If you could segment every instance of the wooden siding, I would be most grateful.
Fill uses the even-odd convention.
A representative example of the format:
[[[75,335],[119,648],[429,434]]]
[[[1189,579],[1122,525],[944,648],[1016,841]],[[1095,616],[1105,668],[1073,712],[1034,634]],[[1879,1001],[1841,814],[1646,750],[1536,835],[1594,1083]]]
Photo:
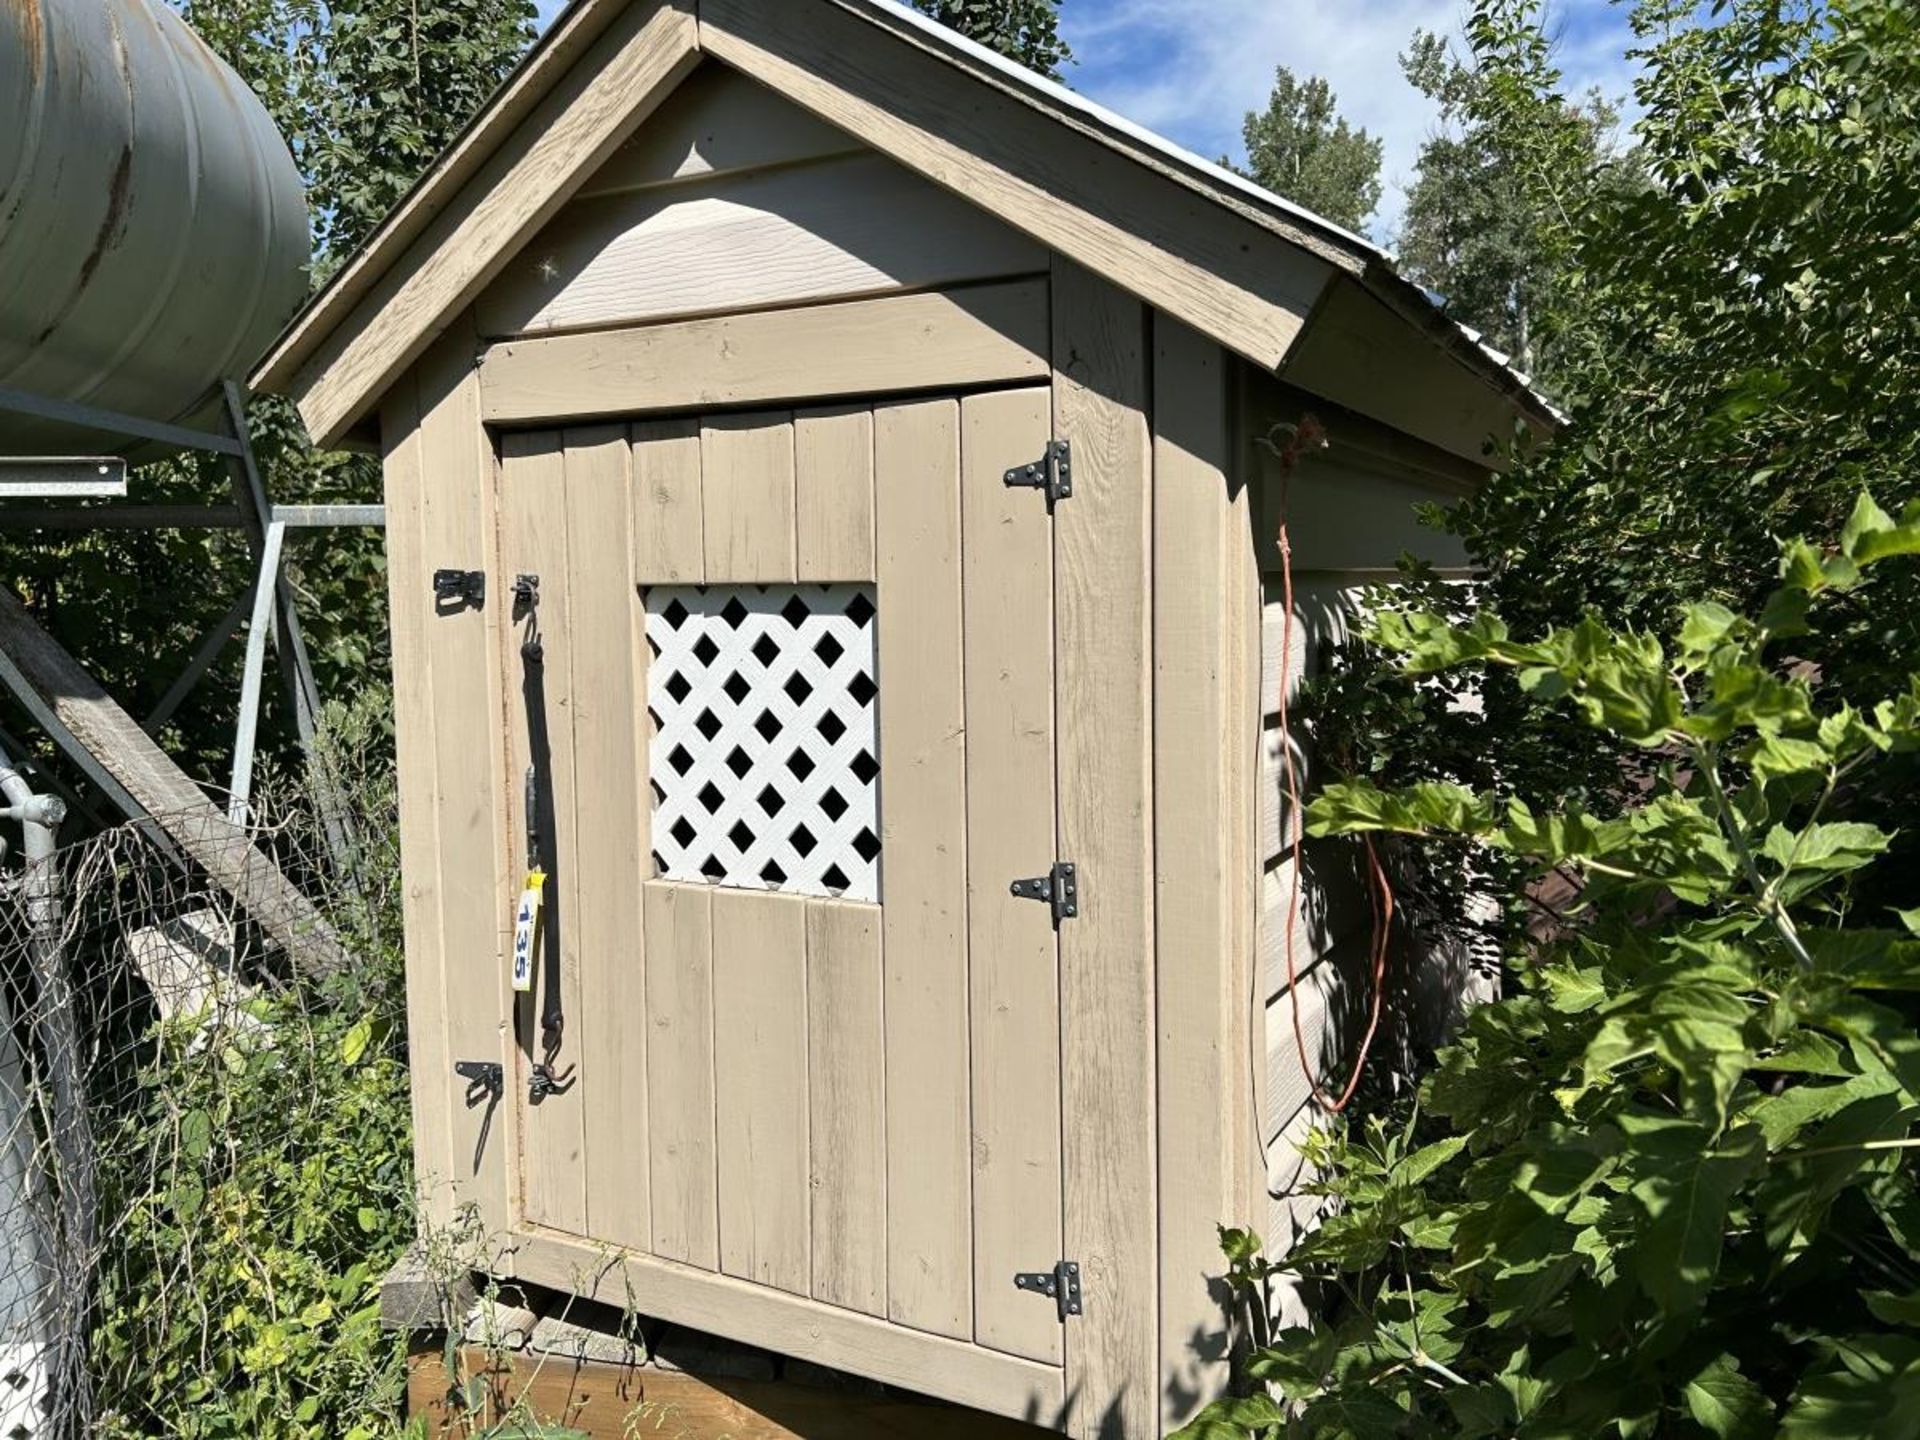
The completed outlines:
[[[1465,557],[1457,540],[1423,526],[1414,507],[1451,502],[1476,472],[1453,453],[1355,412],[1379,407],[1342,390],[1343,405],[1302,390],[1308,375],[1289,370],[1290,386],[1242,369],[1243,441],[1254,486],[1253,531],[1261,582],[1259,715],[1256,850],[1259,876],[1254,1053],[1259,1135],[1266,1150],[1266,1238],[1271,1252],[1281,1255],[1317,1213],[1317,1200],[1300,1192],[1307,1179],[1298,1148],[1323,1112],[1312,1096],[1315,1081],[1333,1090],[1345,1085],[1370,998],[1368,968],[1372,910],[1360,847],[1349,840],[1304,840],[1296,909],[1293,841],[1299,820],[1287,806],[1284,761],[1289,743],[1304,795],[1322,778],[1313,755],[1280,729],[1281,694],[1297,701],[1302,683],[1323,670],[1355,628],[1370,586],[1392,582],[1402,553],[1411,553],[1448,573],[1462,573]],[[1311,415],[1329,441],[1284,479],[1264,437],[1284,438],[1285,429]],[[1283,517],[1289,533],[1293,567],[1293,623],[1288,636],[1278,537]],[[1383,370],[1371,383],[1394,389],[1396,376]],[[1283,1312],[1301,1318],[1296,1297],[1285,1296]]]
[[[508,1100],[522,1111],[521,1182],[527,1219],[575,1235],[587,1234],[583,1104],[588,1093],[601,1087],[601,1076],[581,1069],[591,1019],[583,1013],[581,982],[582,892],[580,884],[576,750],[571,714],[580,690],[592,688],[597,678],[583,673],[577,688],[572,656],[581,632],[572,619],[576,586],[590,579],[571,568],[568,556],[568,458],[560,433],[507,437],[502,447],[500,495],[500,566],[490,585],[496,598],[508,594],[514,575],[540,576],[538,622],[545,652],[537,663],[523,655],[517,630],[503,635],[504,703],[509,750],[505,774],[523,782],[531,774],[537,795],[541,854],[531,855],[526,825],[511,825],[511,874],[524,877],[538,860],[548,873],[541,953],[534,958],[532,991],[520,998],[515,1019],[519,1065],[509,1076]],[[548,1064],[567,1085],[535,1102],[527,1087],[536,1064]],[[518,882],[496,891],[490,908],[498,914],[511,909]],[[556,1012],[562,1024],[552,1037],[545,1021]]]
[[[1066,1426],[1076,1436],[1155,1434],[1160,1420],[1159,1347],[1155,988],[1151,645],[1152,509],[1148,315],[1143,306],[1105,281],[1064,261],[1054,271],[1055,431],[1073,442],[1075,495],[1055,514],[1055,615],[1061,852],[1087,875],[1077,920],[1061,929],[1063,1072],[1066,1255],[1078,1259],[1090,1294],[1126,1297],[1123,1303],[1091,1304],[1065,1335],[1076,1403]]]
[[[1047,263],[1043,250],[982,212],[883,157],[867,153],[575,200],[525,246],[475,304],[482,333],[496,337],[596,328],[858,297],[1041,272]]]
[[[882,408],[875,418],[876,470],[888,477],[875,497],[880,598],[879,667],[883,680],[881,751],[888,1171],[889,1317],[901,1324],[957,1338],[971,1333],[973,1308],[965,825],[966,747],[962,666],[959,406],[951,399]]]
[[[1002,455],[1039,456],[1051,434],[1051,398],[1044,388],[970,397],[962,407],[966,763],[969,939],[975,1322],[981,1342],[1051,1364],[1062,1361],[1062,1328],[1054,1311],[1009,1283],[1016,1271],[1051,1268],[1032,1248],[1043,1237],[1058,1251],[1061,1231],[1061,1129],[1038,1118],[1060,1114],[1059,977],[1054,933],[1045,907],[1009,900],[1010,878],[1045,873],[1055,854],[1053,639],[1050,626],[1032,622],[1050,611],[1054,589],[1052,538],[1039,495],[1004,485]]]
[[[506,934],[498,897],[504,874],[499,741],[492,698],[498,683],[495,617],[491,611],[436,607],[429,578],[436,567],[488,570],[493,562],[494,459],[479,422],[470,327],[461,325],[428,356],[410,383],[395,389],[383,417],[388,493],[398,563],[390,573],[396,638],[396,731],[407,768],[402,793],[410,1018],[421,1037],[414,1064],[421,1178],[431,1216],[450,1223],[462,1204],[472,1204],[483,1231],[478,1247],[485,1254],[510,1230],[515,1196],[508,1175],[515,1123],[484,1106],[460,1107],[452,1066],[463,1059],[506,1063],[504,1008]],[[443,1093],[437,1100],[423,1089],[437,1081]]]
[[[1245,1061],[1252,944],[1249,919],[1257,681],[1248,640],[1259,616],[1247,491],[1235,464],[1230,359],[1197,333],[1157,315],[1154,319],[1153,719],[1159,1254],[1160,1425],[1177,1428],[1230,1383],[1231,1324],[1218,1295],[1221,1261],[1216,1225],[1251,1223],[1248,1189],[1252,1091]]]
[[[913,44],[887,38],[871,24],[832,5],[764,4],[756,0],[702,0],[699,43],[708,54],[742,70],[802,107],[955,191],[1061,254],[1259,363],[1272,368],[1282,363],[1336,267],[1319,256],[1152,168],[1117,158],[1111,148]]]
[[[1048,375],[1046,284],[1036,280],[613,330],[502,342],[481,356],[480,385],[485,420],[495,424],[536,424],[588,417],[626,415],[1035,381]]]
[[[686,78],[645,123],[579,190],[577,198],[603,196],[766,169],[859,152],[863,147],[853,137],[816,119],[736,71],[708,61]]]

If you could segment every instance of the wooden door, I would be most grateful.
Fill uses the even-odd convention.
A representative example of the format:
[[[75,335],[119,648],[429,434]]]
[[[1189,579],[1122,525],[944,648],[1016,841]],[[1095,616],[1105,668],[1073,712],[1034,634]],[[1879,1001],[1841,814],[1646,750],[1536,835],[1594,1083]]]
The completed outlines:
[[[1050,1300],[1015,1287],[1016,1272],[1048,1272],[1063,1255],[1059,944],[1047,905],[1011,894],[1012,881],[1046,875],[1057,857],[1052,525],[1043,495],[1003,479],[1046,449],[1052,394],[1045,386],[872,405],[700,416],[503,439],[498,593],[525,576],[505,652],[514,895],[533,857],[547,870],[544,942],[516,1017],[518,1217],[526,1233],[608,1246],[717,1276],[686,1317],[684,1272],[637,1309],[754,1337],[777,1310],[795,1355],[835,1329],[808,1318],[846,1312],[886,1326],[891,1347],[921,1336],[926,1366],[952,1369],[964,1346],[970,1400],[1006,1409],[1061,1390],[1062,1324]]]

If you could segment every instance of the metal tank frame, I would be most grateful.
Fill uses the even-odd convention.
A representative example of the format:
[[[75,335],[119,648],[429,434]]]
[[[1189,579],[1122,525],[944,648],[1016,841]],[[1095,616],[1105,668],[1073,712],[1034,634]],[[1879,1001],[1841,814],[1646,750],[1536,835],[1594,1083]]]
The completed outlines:
[[[253,452],[242,391],[230,380],[222,383],[222,412],[228,434],[192,429],[0,386],[0,410],[173,448],[221,455],[229,471],[234,502],[231,507],[174,506],[0,507],[0,529],[239,528],[246,532],[256,579],[208,634],[141,728],[156,733],[193,691],[245,620],[249,628],[226,814],[236,826],[248,822],[268,635],[271,630],[303,750],[312,758],[321,699],[282,562],[288,529],[385,526],[385,507],[380,505],[274,506]],[[63,724],[10,657],[0,648],[0,680],[69,758],[128,818],[143,824],[165,844],[155,819],[117,774],[119,756],[97,753]],[[321,789],[329,846],[345,875],[350,823],[344,804]],[[31,465],[54,473],[120,464],[120,494],[125,494],[124,462],[111,457],[34,458]],[[44,493],[63,497],[75,491],[57,486]]]

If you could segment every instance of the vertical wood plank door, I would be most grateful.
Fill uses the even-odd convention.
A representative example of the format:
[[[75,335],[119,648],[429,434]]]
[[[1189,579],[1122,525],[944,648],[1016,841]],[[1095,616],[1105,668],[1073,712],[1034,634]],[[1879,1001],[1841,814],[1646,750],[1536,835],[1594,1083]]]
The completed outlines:
[[[1065,1255],[1060,947],[1049,905],[1013,894],[1012,882],[1046,876],[1057,859],[1054,525],[1044,494],[1005,481],[1044,452],[1053,429],[1050,386],[872,404],[699,414],[502,438],[498,602],[514,610],[504,647],[512,895],[534,865],[547,871],[545,931],[515,1020],[516,1204],[524,1234],[591,1269],[620,1254],[628,1304],[656,1317],[750,1339],[773,1332],[778,1350],[1052,1425],[1065,1413],[1067,1339],[1053,1301],[1015,1278],[1052,1272]]]

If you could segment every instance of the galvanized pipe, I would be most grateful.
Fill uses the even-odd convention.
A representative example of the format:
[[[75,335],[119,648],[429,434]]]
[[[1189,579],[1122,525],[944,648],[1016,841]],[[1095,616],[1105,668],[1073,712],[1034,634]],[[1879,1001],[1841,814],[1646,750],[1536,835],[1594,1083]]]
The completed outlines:
[[[79,1068],[82,1054],[63,949],[57,833],[67,809],[58,797],[37,795],[4,752],[0,752],[0,794],[8,803],[0,815],[23,825],[25,864],[18,893],[24,911],[28,961],[36,992],[32,1027],[41,1040],[50,1165],[35,1162],[36,1139],[26,1064],[0,987],[0,1359],[0,1370],[21,1375],[25,1385],[0,1388],[0,1433],[40,1435],[45,1414],[57,1404],[78,1417],[88,1413],[84,1310],[94,1231],[94,1150]],[[59,1203],[48,1203],[46,1177],[53,1178]]]

